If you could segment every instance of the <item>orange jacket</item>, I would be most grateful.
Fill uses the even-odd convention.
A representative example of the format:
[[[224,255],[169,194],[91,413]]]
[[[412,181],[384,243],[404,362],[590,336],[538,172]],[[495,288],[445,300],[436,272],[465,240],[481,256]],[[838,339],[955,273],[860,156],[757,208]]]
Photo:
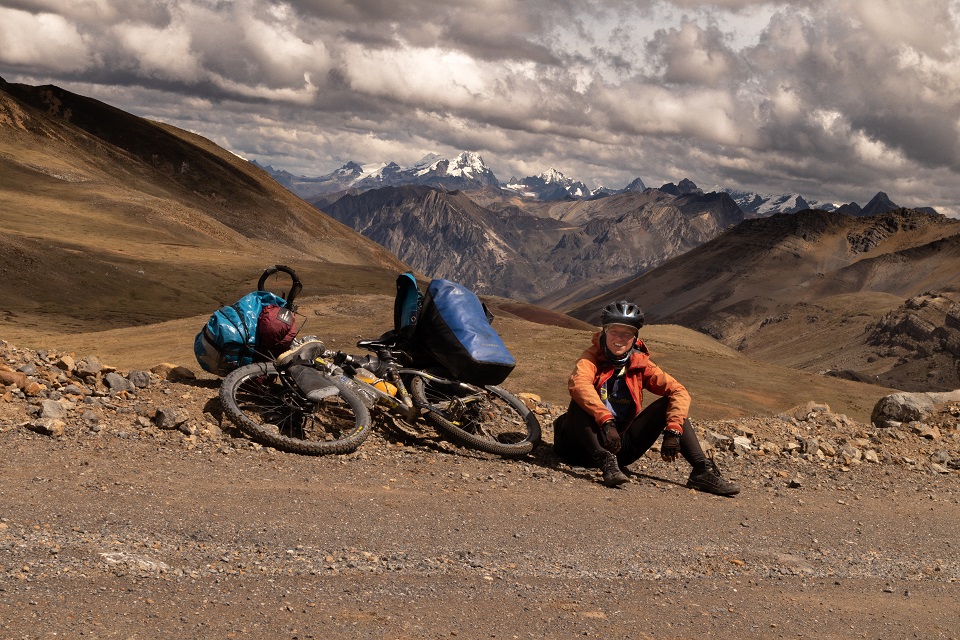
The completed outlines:
[[[643,342],[638,339],[628,361],[625,379],[636,407],[634,418],[640,413],[642,406],[642,393],[645,389],[659,396],[669,398],[666,427],[682,432],[682,426],[689,413],[691,398],[684,386],[649,360],[649,352]],[[601,331],[594,333],[591,347],[584,351],[578,360],[568,382],[568,388],[572,399],[593,417],[598,426],[615,417],[600,398],[599,390],[614,373],[614,366],[607,361],[600,345]]]

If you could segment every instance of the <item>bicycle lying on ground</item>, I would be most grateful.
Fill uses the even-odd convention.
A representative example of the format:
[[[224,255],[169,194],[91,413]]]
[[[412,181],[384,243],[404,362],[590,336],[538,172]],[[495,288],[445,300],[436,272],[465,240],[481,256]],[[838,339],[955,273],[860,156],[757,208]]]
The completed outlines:
[[[356,346],[372,351],[377,355],[356,356],[329,350],[319,340],[310,340],[279,356],[275,362],[254,363],[240,367],[226,376],[220,388],[220,400],[226,414],[244,433],[264,444],[289,452],[316,455],[349,453],[360,446],[372,430],[371,409],[382,410],[410,424],[421,419],[456,443],[490,453],[509,457],[522,456],[532,451],[540,443],[541,431],[537,418],[520,399],[499,386],[476,386],[444,377],[429,370],[401,367],[400,362],[407,359],[404,351],[380,340],[361,340]]]

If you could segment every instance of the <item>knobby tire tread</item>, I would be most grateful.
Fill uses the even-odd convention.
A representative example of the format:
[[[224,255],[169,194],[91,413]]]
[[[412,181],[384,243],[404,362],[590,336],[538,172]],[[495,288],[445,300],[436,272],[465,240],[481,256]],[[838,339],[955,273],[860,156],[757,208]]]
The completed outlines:
[[[370,414],[357,393],[336,379],[329,379],[340,391],[335,397],[343,400],[336,405],[336,410],[343,414],[341,421],[347,425],[344,435],[329,440],[313,440],[282,434],[275,423],[254,419],[270,412],[278,413],[285,410],[271,389],[284,389],[280,385],[266,384],[276,382],[279,374],[272,363],[254,363],[237,368],[225,377],[220,387],[219,398],[225,414],[242,431],[256,441],[286,452],[308,455],[324,455],[349,453],[357,449],[372,431]],[[304,407],[313,407],[306,419],[323,416],[323,412],[333,408],[325,400],[313,404],[294,389],[285,389],[287,396]]]
[[[455,442],[468,447],[506,457],[517,457],[525,455],[534,450],[541,440],[541,429],[535,414],[518,398],[499,386],[490,385],[480,388],[486,399],[496,406],[494,413],[504,412],[514,426],[522,430],[512,434],[509,443],[478,432],[481,428],[494,425],[485,425],[483,420],[459,420],[447,411],[426,409],[424,416],[428,423]],[[441,389],[431,386],[431,382],[425,377],[414,375],[411,380],[411,392],[418,403],[436,405],[444,393]]]

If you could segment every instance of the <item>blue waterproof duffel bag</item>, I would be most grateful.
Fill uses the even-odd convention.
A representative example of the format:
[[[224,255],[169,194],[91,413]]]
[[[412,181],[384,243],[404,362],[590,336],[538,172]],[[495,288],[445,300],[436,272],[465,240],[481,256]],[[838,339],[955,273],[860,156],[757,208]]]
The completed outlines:
[[[463,285],[442,279],[435,279],[428,284],[412,339],[417,345],[426,349],[435,360],[448,370],[453,378],[472,384],[483,385],[498,384],[504,381],[515,367],[515,361],[499,335],[491,325],[492,316],[474,293]]]
[[[259,280],[257,290],[246,295],[233,304],[224,306],[213,313],[194,339],[194,352],[198,362],[205,371],[224,377],[238,367],[257,361],[266,361],[288,348],[296,333],[295,310],[294,300],[303,287],[292,268],[282,265],[276,265],[265,270]],[[267,278],[281,271],[291,276],[292,284],[285,297],[265,290]]]

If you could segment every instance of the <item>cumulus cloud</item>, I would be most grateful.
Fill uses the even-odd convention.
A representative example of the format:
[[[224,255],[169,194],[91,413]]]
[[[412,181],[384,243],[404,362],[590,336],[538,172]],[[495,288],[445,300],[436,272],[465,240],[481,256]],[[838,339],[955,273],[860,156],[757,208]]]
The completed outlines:
[[[347,161],[412,163],[428,152],[479,151],[501,179],[556,168],[591,185],[622,186],[638,176],[653,185],[688,177],[704,186],[729,186],[772,193],[799,192],[812,199],[863,203],[880,189],[907,206],[933,205],[960,216],[960,8],[954,0],[839,0],[835,2],[748,0],[532,0],[467,0],[390,2],[386,0],[290,0],[268,3],[251,0],[0,0],[0,75],[15,82],[52,83],[194,131],[243,156],[309,176],[328,172]]]
[[[20,10],[0,7],[0,46],[3,62],[15,68],[22,68],[53,73],[82,71],[94,64],[94,52],[79,29],[62,16],[51,14],[36,16]]]
[[[725,45],[723,34],[715,27],[703,28],[688,19],[684,19],[678,28],[660,30],[656,33],[649,46],[650,52],[662,61],[662,79],[668,83],[675,84],[689,84],[712,87],[728,87],[737,81],[738,62],[736,54]]]

